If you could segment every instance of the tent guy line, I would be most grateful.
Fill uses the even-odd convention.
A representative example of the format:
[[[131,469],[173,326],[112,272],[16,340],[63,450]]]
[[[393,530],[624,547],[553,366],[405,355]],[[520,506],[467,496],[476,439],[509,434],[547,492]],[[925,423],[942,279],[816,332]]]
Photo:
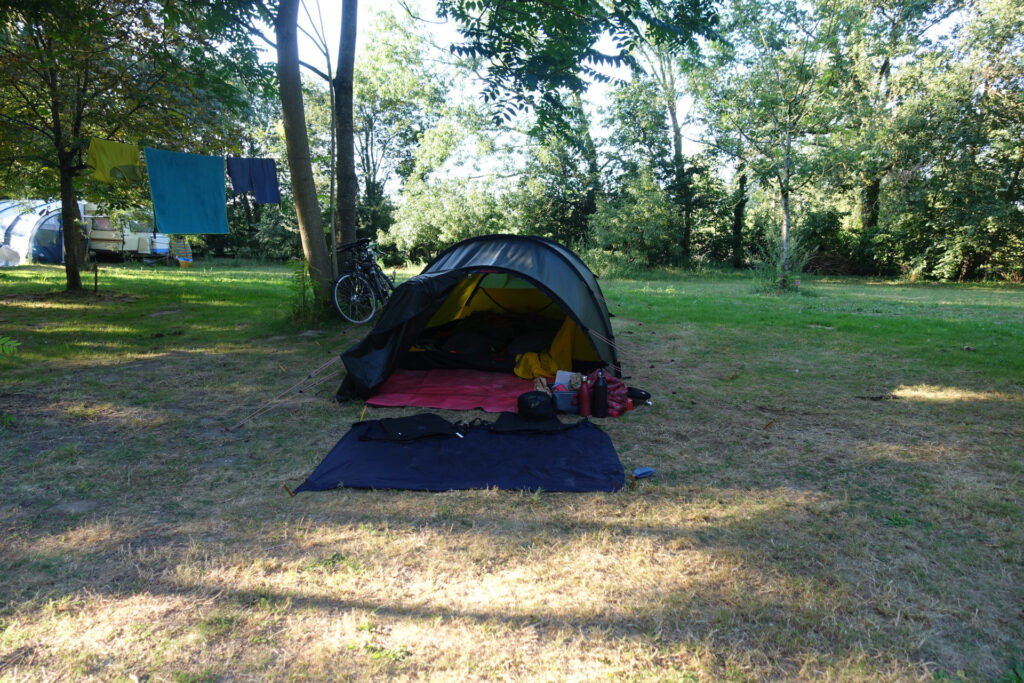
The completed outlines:
[[[340,368],[318,378],[317,376],[325,369],[341,360],[339,356],[334,356],[317,367],[300,380],[263,404],[244,417],[231,427],[224,427],[225,431],[230,433],[247,423],[271,411],[282,402],[287,399],[316,387],[339,372]],[[310,383],[315,377],[316,381]]]

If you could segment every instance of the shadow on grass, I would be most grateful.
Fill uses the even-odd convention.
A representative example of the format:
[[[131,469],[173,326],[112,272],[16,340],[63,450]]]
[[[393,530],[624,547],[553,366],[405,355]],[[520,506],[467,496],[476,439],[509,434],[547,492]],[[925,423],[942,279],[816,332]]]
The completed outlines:
[[[306,587],[280,591],[265,587],[240,590],[227,583],[174,582],[175,565],[164,567],[159,578],[142,580],[131,562],[113,562],[112,555],[125,559],[124,548],[132,547],[136,553],[184,555],[201,540],[180,530],[166,536],[121,534],[77,552],[67,550],[33,554],[3,562],[5,571],[46,574],[69,586],[65,592],[42,591],[50,601],[81,592],[126,600],[136,596],[215,596],[218,607],[246,608],[258,602],[289,603],[293,609],[313,609],[323,616],[359,609],[379,616],[435,622],[439,617],[516,628],[532,625],[550,634],[566,632],[611,639],[634,639],[666,648],[683,643],[708,645],[723,653],[764,652],[761,664],[782,675],[796,673],[794,657],[812,654],[818,660],[841,659],[866,651],[889,658],[916,658],[921,654],[891,649],[893,641],[906,642],[913,629],[907,619],[900,628],[879,618],[879,631],[868,643],[856,637],[859,626],[852,620],[854,606],[849,585],[794,586],[778,566],[764,562],[764,557],[721,539],[736,532],[730,525],[705,524],[686,529],[668,526],[639,528],[617,523],[582,523],[567,529],[539,520],[516,529],[513,541],[544,533],[546,548],[556,551],[596,533],[611,534],[617,544],[641,540],[677,546],[685,538],[688,549],[669,551],[669,555],[739,557],[742,570],[725,579],[702,561],[688,574],[660,574],[658,583],[640,582],[616,586],[613,602],[603,595],[597,610],[580,601],[570,608],[551,609],[500,602],[489,609],[483,605],[453,606],[449,595],[363,598]],[[346,524],[371,523],[396,535],[431,531],[445,534],[448,546],[459,547],[461,536],[487,534],[507,540],[506,519],[479,515],[459,517],[460,531],[440,522],[393,515],[353,515]],[[330,551],[335,545],[286,549],[259,553],[259,559],[280,562],[288,566],[308,564],[311,553]],[[484,573],[493,579],[532,562],[526,552]],[[8,610],[21,612],[44,596],[5,599]],[[105,577],[102,584],[76,575],[81,566],[98,565]],[[775,526],[779,521],[778,513],[747,519],[746,524]],[[232,554],[219,555],[207,551],[205,561],[212,566],[222,565]],[[537,591],[535,602],[543,602],[544,591],[558,591],[555,582],[546,589],[541,585],[527,585]],[[374,557],[359,558],[373,567]]]
[[[773,676],[796,676],[801,661],[836,662],[866,657],[875,661],[995,672],[1020,640],[1020,627],[993,608],[1012,600],[1017,588],[1006,584],[980,602],[970,588],[949,596],[935,593],[950,581],[935,576],[956,570],[956,583],[971,581],[971,564],[957,571],[957,561],[933,556],[927,535],[952,533],[962,562],[974,552],[974,570],[992,571],[976,540],[955,531],[862,516],[855,501],[835,493],[652,486],[644,491],[613,496],[531,495],[508,492],[428,494],[350,490],[319,494],[271,505],[280,522],[320,530],[326,540],[299,540],[265,546],[265,527],[257,530],[250,515],[269,523],[249,502],[230,505],[211,520],[194,508],[191,513],[155,505],[144,522],[139,511],[110,508],[84,515],[49,537],[32,532],[34,550],[6,555],[0,573],[19,576],[19,586],[5,586],[5,612],[22,614],[69,595],[100,595],[119,600],[139,596],[213,597],[217,608],[246,608],[261,600],[315,610],[320,616],[359,610],[383,617],[421,621],[451,619],[521,628],[531,624],[550,634],[568,632],[590,637],[633,640],[655,647],[706,645],[726,659],[752,659]],[[556,609],[542,608],[544,593],[555,595],[588,576],[587,569],[567,582],[554,566],[524,585],[534,600],[527,606],[497,598],[491,606],[468,604],[463,584],[460,596],[419,594],[358,597],[358,590],[329,590],[312,575],[296,587],[276,588],[273,582],[345,547],[337,541],[355,528],[397,544],[414,536],[436,541],[457,558],[440,575],[459,568],[492,583],[515,579],[543,553],[567,558],[599,537],[611,555],[592,574],[620,579],[602,584],[612,595],[595,596],[595,608],[582,599]],[[277,568],[257,587],[241,588],[231,580],[206,581],[205,569],[236,565],[248,560]],[[649,547],[652,562],[666,568],[642,572],[635,580],[614,562],[615,548]],[[483,542],[487,566],[459,565],[459,552]],[[362,553],[355,559],[363,566],[385,572],[398,558]],[[217,475],[201,466],[190,468],[189,488],[201,489]],[[685,522],[659,523],[658,514],[685,507],[697,513]],[[590,504],[610,518],[594,521],[571,518],[578,506]],[[55,521],[39,518],[42,529]]]
[[[103,345],[105,358],[63,363],[59,353],[44,354],[38,367],[18,369],[18,385],[2,390],[0,410],[14,418],[1,432],[0,474],[7,496],[0,506],[0,616],[25,621],[45,613],[50,601],[182,597],[231,610],[251,610],[262,600],[333,615],[355,610],[424,623],[439,618],[518,629],[539,623],[546,634],[566,632],[637,642],[656,649],[707,644],[720,660],[754,661],[770,678],[799,676],[799,662],[867,658],[865,677],[884,676],[889,663],[905,663],[916,676],[933,667],[995,675],[1024,642],[1021,605],[1022,489],[1020,403],[1010,392],[967,387],[930,369],[893,381],[888,367],[829,368],[836,385],[785,383],[790,357],[762,359],[749,384],[728,363],[750,363],[750,347],[738,361],[691,335],[660,334],[632,345],[638,385],[660,387],[655,409],[606,425],[628,466],[653,465],[660,473],[636,492],[604,496],[478,492],[427,494],[346,490],[287,499],[273,497],[281,479],[308,474],[362,408],[330,404],[333,382],[311,403],[288,406],[226,439],[216,427],[288,386],[328,355],[313,339],[268,340],[267,308],[242,308],[262,314],[258,344],[220,318],[227,307],[160,300],[135,315],[131,335],[95,328],[88,343]],[[302,568],[347,551],[355,538],[363,544],[350,554],[373,575],[372,590],[338,589]],[[53,313],[22,309],[11,314],[33,342],[84,350],[86,328],[29,330],[31,324],[61,322]],[[473,600],[466,588],[478,580],[493,586],[520,585],[529,601],[521,604],[495,593]],[[166,338],[185,323],[209,325],[216,340],[189,349],[190,338]],[[440,570],[417,564],[417,548],[431,544]],[[411,588],[399,578],[409,574],[438,585],[438,593]],[[960,399],[939,401],[906,388],[931,387]],[[119,362],[120,351],[153,357]],[[578,565],[580,552],[590,552],[593,565]],[[580,572],[561,576],[558,560]],[[620,552],[643,569],[618,564]],[[247,569],[262,562],[268,570],[250,576]],[[804,359],[815,351],[802,347],[791,354]],[[150,317],[177,306],[185,312]]]

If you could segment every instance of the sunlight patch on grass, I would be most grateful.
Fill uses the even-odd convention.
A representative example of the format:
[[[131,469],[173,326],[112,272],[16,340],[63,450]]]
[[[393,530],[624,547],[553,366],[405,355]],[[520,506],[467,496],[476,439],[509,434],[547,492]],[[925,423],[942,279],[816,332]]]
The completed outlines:
[[[1012,394],[1005,392],[971,390],[959,387],[920,384],[911,386],[901,385],[892,391],[892,397],[916,401],[941,403],[952,402],[977,401],[1004,401],[1024,403],[1024,394]]]

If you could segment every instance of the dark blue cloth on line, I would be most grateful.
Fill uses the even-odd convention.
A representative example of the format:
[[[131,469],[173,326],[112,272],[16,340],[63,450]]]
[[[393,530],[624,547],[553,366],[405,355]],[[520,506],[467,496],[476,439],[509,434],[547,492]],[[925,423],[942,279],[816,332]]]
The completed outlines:
[[[275,161],[271,159],[256,158],[251,160],[250,170],[255,202],[263,204],[280,202],[280,195]]]
[[[252,184],[249,159],[229,157],[226,161],[227,173],[231,181],[233,192],[237,194],[247,193],[252,191]]]
[[[253,192],[255,203],[280,203],[280,194],[275,160],[268,158],[227,158],[227,172],[232,182],[233,192],[238,193]]]
[[[610,438],[598,427],[584,420],[564,431],[546,434],[495,433],[483,428],[472,428],[461,438],[454,436],[425,438],[409,442],[394,442],[360,439],[368,430],[375,429],[375,420],[355,424],[341,439],[296,492],[326,490],[338,487],[439,491],[495,487],[503,489],[581,492],[619,490],[625,483],[624,471]]]
[[[145,148],[145,154],[156,227],[159,232],[166,234],[228,234],[226,210],[224,158],[217,156],[205,156]]]

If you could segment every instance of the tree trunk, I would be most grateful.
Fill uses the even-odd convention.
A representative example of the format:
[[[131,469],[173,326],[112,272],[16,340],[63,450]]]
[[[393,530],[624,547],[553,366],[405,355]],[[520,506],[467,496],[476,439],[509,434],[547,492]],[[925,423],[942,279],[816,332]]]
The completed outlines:
[[[791,223],[790,204],[790,195],[789,188],[787,183],[780,182],[781,198],[783,217],[780,245],[779,264],[779,289],[785,289],[788,281],[789,269],[789,247]]]
[[[578,93],[573,93],[573,105],[578,111],[581,123],[581,129],[582,155],[587,165],[586,195],[580,207],[581,222],[586,225],[575,238],[582,243],[587,243],[591,240],[590,217],[597,211],[597,199],[600,193],[600,168],[597,149],[590,128],[590,123],[582,103],[582,96]]]
[[[963,283],[972,272],[975,260],[975,254],[970,253],[963,258],[958,274],[957,283]]]
[[[692,209],[688,206],[682,206],[683,222],[683,227],[681,239],[682,255],[685,261],[689,261],[691,257],[692,220]]]
[[[248,239],[253,239],[256,235],[252,204],[250,203],[248,194],[244,194],[237,197],[242,206],[246,222],[246,235]],[[223,257],[225,252],[224,241],[217,241],[216,256]],[[234,249],[236,259],[238,255],[238,249],[236,245]]]
[[[674,198],[682,223],[680,245],[683,261],[689,261],[691,256],[692,214],[692,188],[686,175],[685,162],[682,152],[682,136],[674,101],[667,101],[670,122],[673,148],[673,172]]]
[[[874,234],[877,229],[879,219],[880,207],[880,190],[881,178],[877,178],[866,179],[861,189],[861,227],[863,234],[868,235]]]
[[[741,268],[743,261],[743,242],[742,233],[745,217],[745,205],[747,202],[746,190],[747,176],[745,172],[741,172],[738,179],[738,198],[733,210],[732,231],[732,264],[734,268]]]
[[[75,197],[73,183],[73,159],[70,152],[58,152],[59,162],[61,213],[66,278],[66,288],[70,291],[82,291],[81,270],[85,263],[85,253],[80,214]]]
[[[354,242],[357,236],[357,219],[356,208],[358,192],[358,183],[355,167],[353,104],[354,69],[357,27],[358,0],[342,0],[342,21],[338,64],[334,85],[336,96],[337,114],[336,118],[338,149],[337,170],[338,181],[337,196],[338,209],[336,228],[342,243]]]
[[[61,103],[58,91],[58,80],[56,74],[51,70],[49,75],[52,139],[55,143],[57,156],[61,209],[62,237],[66,278],[66,290],[71,291],[82,291],[81,270],[85,263],[85,253],[80,216],[75,198],[73,179],[75,170],[75,155],[71,148],[70,141],[66,138],[61,117]]]
[[[670,120],[673,146],[673,155],[674,163],[681,165],[683,157],[682,152],[682,139],[681,126],[678,119],[678,115],[676,110],[674,101],[668,102],[668,111]]]
[[[297,40],[298,0],[281,0],[275,26],[278,49],[278,69],[284,133],[294,201],[303,251],[309,266],[316,297],[321,303],[330,300],[331,267],[323,231],[321,214],[314,181],[301,86]]]

